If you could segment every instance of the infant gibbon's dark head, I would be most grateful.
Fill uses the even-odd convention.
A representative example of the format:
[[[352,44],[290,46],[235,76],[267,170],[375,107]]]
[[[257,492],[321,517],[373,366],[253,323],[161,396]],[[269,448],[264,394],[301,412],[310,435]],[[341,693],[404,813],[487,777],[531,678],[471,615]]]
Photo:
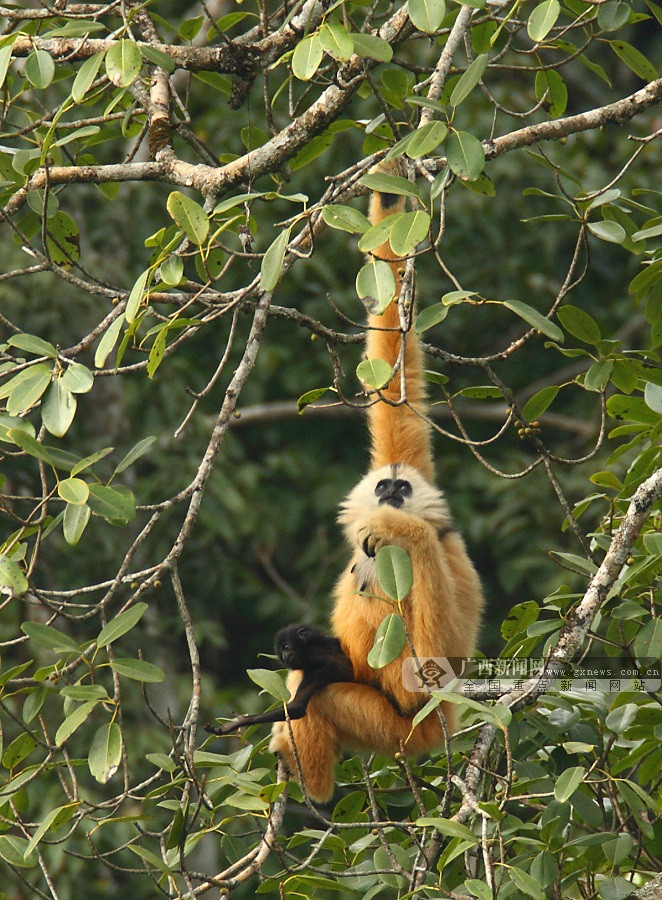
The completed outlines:
[[[280,661],[289,669],[309,669],[326,661],[327,655],[341,652],[338,640],[325,634],[314,625],[294,624],[281,629],[275,636],[275,651]]]
[[[339,521],[346,526],[350,526],[360,518],[375,509],[389,506],[423,519],[440,528],[450,523],[450,515],[443,494],[426,480],[416,468],[405,464],[392,464],[371,471],[355,486],[341,506]]]

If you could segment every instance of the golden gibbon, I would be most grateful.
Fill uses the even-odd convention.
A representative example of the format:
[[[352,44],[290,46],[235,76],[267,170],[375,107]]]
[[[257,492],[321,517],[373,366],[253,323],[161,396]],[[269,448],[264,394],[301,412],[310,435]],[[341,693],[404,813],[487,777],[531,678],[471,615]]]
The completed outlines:
[[[353,668],[354,682],[331,683],[310,697],[304,718],[274,724],[270,749],[280,756],[292,778],[302,779],[310,798],[323,803],[333,794],[335,764],[344,748],[394,754],[403,748],[406,755],[416,756],[444,744],[443,728],[436,713],[429,715],[412,731],[412,718],[428,700],[427,693],[408,690],[403,685],[402,666],[411,649],[406,645],[399,658],[379,670],[371,668],[367,661],[380,622],[395,609],[377,583],[375,557],[381,547],[394,544],[408,552],[413,570],[413,587],[402,605],[403,618],[417,658],[470,656],[474,651],[483,605],[481,586],[460,534],[455,530],[442,492],[435,486],[430,425],[424,417],[426,408],[421,345],[414,328],[401,329],[397,298],[401,289],[403,263],[386,241],[373,255],[389,262],[396,278],[396,297],[382,315],[368,315],[367,359],[380,358],[395,366],[404,340],[404,403],[399,371],[368,408],[372,467],[341,505],[339,518],[353,555],[336,586],[332,628]],[[404,198],[392,194],[372,193],[369,218],[373,225],[404,209]],[[295,698],[303,676],[299,670],[289,674],[287,684]],[[450,732],[455,726],[455,715],[451,703],[441,705]],[[290,726],[296,749],[291,746]]]
[[[240,728],[256,724],[284,721],[288,718],[295,720],[305,716],[308,704],[314,693],[332,682],[347,682],[353,680],[353,666],[343,651],[337,638],[326,635],[313,625],[293,624],[282,629],[276,634],[274,645],[276,655],[281,663],[291,670],[299,670],[301,678],[295,693],[291,700],[282,708],[255,715],[241,715],[218,726],[207,724],[203,727],[207,732],[218,735],[229,734]]]

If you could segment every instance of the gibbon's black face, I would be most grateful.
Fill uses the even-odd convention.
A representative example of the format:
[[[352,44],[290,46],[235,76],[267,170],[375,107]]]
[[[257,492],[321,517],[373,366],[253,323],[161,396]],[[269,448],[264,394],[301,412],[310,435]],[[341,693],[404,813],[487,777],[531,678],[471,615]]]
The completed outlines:
[[[411,497],[412,493],[412,485],[408,480],[400,478],[394,479],[387,478],[379,480],[375,488],[375,494],[378,499],[378,505],[387,504],[399,509],[404,505],[405,499]]]
[[[313,636],[312,630],[307,626],[290,626],[283,629],[276,635],[275,644],[276,654],[284,665],[290,669],[301,667],[304,663],[308,643]]]

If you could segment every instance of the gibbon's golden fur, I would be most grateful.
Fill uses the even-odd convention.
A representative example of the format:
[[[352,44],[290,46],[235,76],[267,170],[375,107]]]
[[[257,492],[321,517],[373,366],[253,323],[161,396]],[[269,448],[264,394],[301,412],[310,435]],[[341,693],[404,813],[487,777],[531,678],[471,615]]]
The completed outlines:
[[[393,755],[403,747],[407,755],[416,756],[443,744],[443,731],[437,714],[431,714],[411,732],[412,718],[428,699],[427,693],[407,691],[402,684],[402,663],[411,652],[407,645],[398,659],[381,669],[372,669],[366,661],[380,623],[394,609],[381,592],[376,579],[375,554],[384,545],[397,545],[408,551],[414,576],[411,592],[402,605],[405,621],[417,658],[469,656],[474,652],[483,603],[479,580],[460,536],[454,529],[444,496],[435,486],[430,427],[420,414],[425,412],[422,353],[417,335],[412,329],[402,334],[396,298],[381,316],[368,316],[367,358],[382,358],[394,366],[404,339],[406,403],[399,403],[401,378],[398,372],[368,412],[371,441],[371,469],[341,504],[339,519],[354,555],[336,587],[332,627],[354,668],[354,683],[332,683],[310,698],[305,717],[290,723],[296,749],[294,754],[287,722],[274,724],[270,749],[280,755],[292,777],[299,778],[299,765],[306,790],[312,799],[323,802],[333,795],[334,765],[345,747]],[[372,225],[404,209],[404,199],[396,195],[373,193],[369,207]],[[390,262],[399,294],[402,263],[386,242],[373,255]],[[452,732],[456,719],[451,703],[441,706],[449,728]],[[295,671],[288,676],[288,685],[294,697],[302,674]]]

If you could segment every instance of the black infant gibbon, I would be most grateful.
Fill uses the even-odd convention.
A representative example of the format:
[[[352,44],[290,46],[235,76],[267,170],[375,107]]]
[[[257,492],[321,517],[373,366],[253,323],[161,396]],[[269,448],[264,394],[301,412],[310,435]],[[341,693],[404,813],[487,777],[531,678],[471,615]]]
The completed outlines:
[[[430,714],[412,732],[412,719],[429,698],[425,692],[408,691],[402,683],[402,665],[411,650],[406,646],[399,658],[381,669],[372,669],[366,661],[380,623],[394,609],[376,582],[375,553],[386,544],[404,547],[411,560],[414,576],[412,590],[402,604],[406,627],[417,658],[470,656],[474,652],[483,603],[480,583],[460,535],[454,528],[443,493],[435,486],[430,426],[425,417],[425,395],[421,346],[410,320],[406,329],[401,328],[397,299],[393,300],[382,315],[368,315],[367,358],[381,358],[394,367],[404,342],[404,397],[400,371],[372,400],[368,413],[371,442],[371,469],[341,504],[339,517],[353,556],[336,586],[332,628],[353,667],[353,682],[330,683],[310,696],[305,716],[291,723],[297,754],[293,750],[288,726],[282,722],[274,724],[270,749],[281,756],[291,776],[302,780],[310,798],[323,803],[333,795],[335,763],[345,747],[394,755],[403,745],[406,755],[417,756],[443,744],[443,729],[437,714]],[[370,206],[370,220],[373,225],[404,210],[404,198],[391,194],[373,193]],[[374,251],[374,256],[389,262],[395,276],[399,296],[403,263],[387,242]],[[303,671],[292,671],[287,682],[295,702],[306,677]],[[441,704],[449,730],[454,730],[455,714],[451,704]],[[392,165],[376,170],[403,174]]]
[[[294,624],[281,629],[275,636],[275,652],[281,663],[287,668],[296,672],[300,679],[296,692],[286,707],[255,715],[242,715],[219,726],[204,725],[207,732],[219,735],[229,734],[242,727],[263,723],[285,722],[286,718],[294,720],[304,717],[311,697],[322,688],[334,682],[348,682],[353,680],[353,666],[342,650],[339,639],[324,634],[321,630],[311,625]]]

